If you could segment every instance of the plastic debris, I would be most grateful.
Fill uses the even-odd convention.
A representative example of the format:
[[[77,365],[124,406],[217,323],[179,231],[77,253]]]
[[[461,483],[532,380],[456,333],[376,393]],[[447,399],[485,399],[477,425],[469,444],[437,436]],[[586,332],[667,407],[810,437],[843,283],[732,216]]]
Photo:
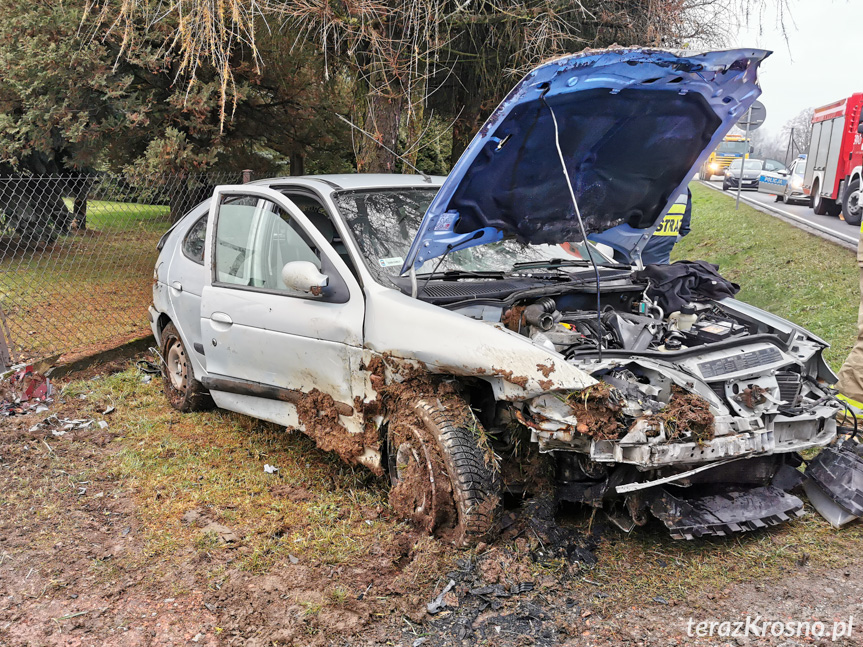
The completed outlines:
[[[448,584],[444,588],[436,598],[427,604],[427,610],[429,614],[434,615],[443,610],[447,605],[444,600],[446,595],[456,584],[454,580],[450,579]]]
[[[267,474],[274,474],[278,472],[279,468],[265,463],[264,470]]]
[[[50,380],[40,372],[32,364],[15,369],[0,385],[0,416],[24,415],[33,412],[44,412],[49,410],[45,404],[53,401],[54,388]]]
[[[804,486],[810,501],[819,513],[835,527],[840,527],[862,516],[863,510],[863,446],[852,438],[835,444],[824,449],[808,463],[805,473],[807,480]]]
[[[103,429],[107,429],[109,426],[109,425],[106,421],[102,420],[101,419],[98,423],[99,428]]]

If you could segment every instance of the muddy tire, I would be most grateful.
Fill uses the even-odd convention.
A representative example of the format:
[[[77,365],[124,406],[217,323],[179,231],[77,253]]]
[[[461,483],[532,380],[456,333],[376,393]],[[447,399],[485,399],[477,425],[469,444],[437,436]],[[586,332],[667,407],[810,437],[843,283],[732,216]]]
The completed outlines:
[[[406,409],[390,423],[387,430],[388,468],[391,481],[390,502],[397,514],[412,521],[421,531],[433,534],[458,546],[469,546],[485,538],[495,525],[501,505],[500,475],[493,453],[485,441],[483,429],[463,402],[450,402],[445,406],[437,397],[418,397],[401,403]]]
[[[192,365],[183,342],[173,323],[168,323],[163,330],[161,350],[163,360],[162,371],[164,392],[171,406],[181,412],[189,412],[206,410],[214,407],[213,400],[205,388],[195,377]]]

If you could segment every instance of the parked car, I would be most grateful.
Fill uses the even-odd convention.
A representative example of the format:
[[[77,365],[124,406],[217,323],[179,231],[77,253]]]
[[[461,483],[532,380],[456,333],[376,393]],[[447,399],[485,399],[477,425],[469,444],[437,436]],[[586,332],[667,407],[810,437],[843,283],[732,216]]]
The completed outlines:
[[[743,166],[743,175],[741,187],[743,189],[758,190],[759,180],[761,173],[765,171],[772,172],[787,171],[787,169],[782,163],[775,160],[765,160],[749,158],[745,160],[745,166]],[[737,188],[741,173],[741,167],[744,163],[744,160],[733,160],[726,170],[723,179],[723,190],[727,191],[731,188]]]
[[[758,191],[776,196],[776,201],[782,201],[787,204],[798,203],[809,204],[812,198],[804,192],[804,178],[807,156],[802,154],[792,162],[788,169],[782,168],[778,170],[769,170],[765,167],[759,176]]]
[[[695,297],[679,309],[662,311],[638,269],[641,250],[665,212],[715,146],[759,94],[755,71],[767,52],[748,49],[685,56],[638,48],[591,51],[558,59],[532,70],[499,105],[446,178],[402,175],[339,175],[275,178],[244,185],[217,187],[211,200],[193,209],[160,240],[150,319],[162,353],[165,393],[180,412],[216,406],[302,430],[320,446],[391,480],[390,502],[397,514],[457,543],[473,542],[493,531],[504,491],[524,495],[543,483],[528,479],[540,457],[550,461],[558,499],[600,507],[627,530],[655,515],[678,537],[723,534],[779,523],[802,513],[802,502],[790,493],[801,451],[827,444],[835,437],[837,404],[825,387],[836,379],[821,356],[827,344],[800,327],[732,298]],[[613,262],[579,240],[622,223],[638,231],[629,248],[632,265]]]

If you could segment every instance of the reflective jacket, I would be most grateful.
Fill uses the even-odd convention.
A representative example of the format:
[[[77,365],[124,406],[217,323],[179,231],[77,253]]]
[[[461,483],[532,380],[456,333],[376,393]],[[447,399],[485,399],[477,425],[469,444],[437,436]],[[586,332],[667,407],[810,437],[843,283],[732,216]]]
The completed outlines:
[[[653,264],[669,264],[671,252],[675,243],[690,232],[691,208],[691,192],[687,189],[687,194],[680,194],[668,211],[642,252],[642,260],[644,265]]]
[[[663,219],[642,252],[643,265],[654,264],[669,264],[671,249],[679,238],[688,234],[690,230],[691,208],[691,192],[687,189],[687,193],[681,193],[666,213]],[[609,246],[614,250],[614,259],[624,263],[632,263],[629,252],[644,234],[644,230],[633,228],[627,224],[622,224],[600,233],[588,235],[589,240]]]

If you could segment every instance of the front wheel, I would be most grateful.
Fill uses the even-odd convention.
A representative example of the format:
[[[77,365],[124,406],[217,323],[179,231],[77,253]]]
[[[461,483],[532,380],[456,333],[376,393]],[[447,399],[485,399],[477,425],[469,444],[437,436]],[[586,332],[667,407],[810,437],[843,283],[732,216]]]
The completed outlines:
[[[494,526],[501,504],[500,478],[496,458],[486,440],[484,431],[466,404],[454,397],[443,404],[439,398],[419,396],[401,401],[401,410],[396,412],[387,429],[388,468],[391,481],[390,504],[401,517],[411,520],[419,529],[461,546],[474,544],[487,536]]]
[[[842,209],[846,223],[859,227],[863,218],[863,207],[860,203],[860,180],[858,179],[851,182],[845,192],[842,203]]]
[[[214,404],[210,395],[201,383],[195,378],[194,371],[185,346],[176,328],[173,323],[168,323],[162,331],[162,366],[163,386],[165,394],[172,407],[182,412],[202,411],[212,408]]]

